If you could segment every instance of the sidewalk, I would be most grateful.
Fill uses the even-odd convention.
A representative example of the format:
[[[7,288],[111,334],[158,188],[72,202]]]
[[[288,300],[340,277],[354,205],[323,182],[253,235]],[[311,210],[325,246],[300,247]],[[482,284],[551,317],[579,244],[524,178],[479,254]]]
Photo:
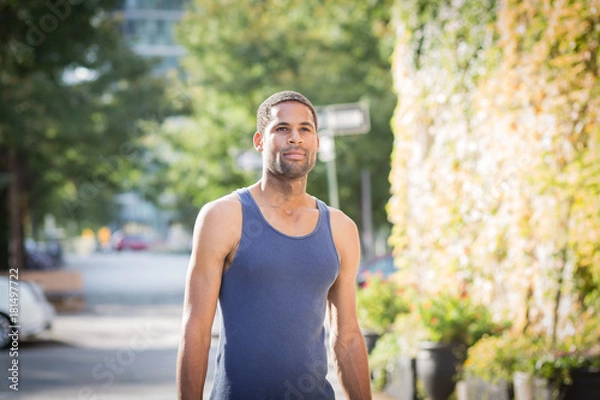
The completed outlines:
[[[372,393],[374,394],[372,396],[373,400],[395,400],[394,398],[384,393],[380,392],[378,393]]]

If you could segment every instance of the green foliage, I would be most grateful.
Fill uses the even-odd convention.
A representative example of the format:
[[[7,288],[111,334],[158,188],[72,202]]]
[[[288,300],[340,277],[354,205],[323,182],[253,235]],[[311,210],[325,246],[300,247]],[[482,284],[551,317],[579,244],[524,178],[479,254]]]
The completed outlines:
[[[571,384],[571,372],[577,369],[600,368],[600,333],[598,329],[599,318],[595,316],[587,316],[585,325],[580,334],[565,337],[559,343],[554,343],[546,336],[512,331],[497,337],[484,337],[475,343],[469,350],[463,373],[468,377],[477,377],[489,382],[495,383],[500,380],[510,381],[515,372],[524,372],[536,377],[547,379],[555,389],[562,384]]]
[[[474,303],[468,295],[458,296],[444,292],[435,295],[419,303],[418,307],[419,315],[431,341],[450,343],[460,343],[471,346],[485,335],[499,335],[511,325],[507,322],[497,323],[493,321],[491,313],[485,305]]]
[[[387,208],[394,225],[391,240],[397,250],[399,264],[412,273],[412,281],[433,291],[451,282],[457,286],[465,284],[495,313],[507,312],[520,328],[531,327],[557,340],[573,328],[579,333],[582,317],[600,309],[600,216],[596,200],[600,195],[598,146],[600,135],[598,112],[600,105],[598,11],[594,2],[546,2],[535,0],[496,2],[397,1],[396,25],[398,33],[394,69],[395,82],[399,100],[393,122],[396,137],[391,176],[393,197]]]
[[[243,108],[232,99],[205,89],[194,91],[195,100],[204,105],[204,110],[197,110],[193,116],[183,117],[146,127],[147,137],[145,142],[150,154],[149,168],[155,172],[146,178],[145,189],[151,197],[159,199],[164,193],[172,195],[177,200],[169,206],[178,212],[178,217],[191,228],[200,206],[245,185],[255,174],[242,171],[235,164],[236,149],[251,148],[251,135],[248,127],[253,123]],[[181,96],[182,92],[178,92],[175,96]],[[190,92],[183,92],[187,96]]]
[[[142,159],[139,140],[143,133],[138,124],[139,120],[157,118],[162,101],[163,81],[151,76],[149,64],[133,54],[124,44],[111,13],[116,5],[116,1],[77,2],[13,1],[1,0],[0,13],[3,22],[0,37],[6,45],[0,51],[0,102],[4,105],[0,110],[0,153],[3,157],[11,151],[15,152],[22,168],[24,179],[21,185],[20,204],[26,209],[21,212],[34,229],[50,211],[61,221],[77,221],[83,224],[98,224],[106,221],[112,212],[109,200],[112,193],[126,188],[132,170]],[[15,172],[4,162],[0,167],[14,176]]]
[[[255,130],[255,111],[264,98],[278,90],[293,89],[302,92],[317,106],[331,104],[365,101],[370,105],[372,128],[368,134],[336,139],[339,189],[341,208],[356,220],[360,221],[360,172],[364,167],[371,172],[373,189],[373,212],[375,227],[387,227],[385,205],[389,197],[389,161],[392,139],[389,123],[396,100],[392,90],[389,59],[392,51],[392,33],[389,28],[391,1],[358,3],[345,0],[338,0],[326,3],[314,1],[299,2],[272,0],[258,2],[249,0],[233,1],[193,1],[179,29],[178,39],[190,51],[186,66],[186,93],[192,101],[193,138],[182,143],[176,154],[187,153],[196,160],[196,166],[172,165],[165,174],[188,176],[174,191],[186,202],[192,201],[195,207],[200,207],[214,195],[225,193],[256,180],[257,174],[237,171],[232,158],[239,151],[252,149],[251,137]],[[311,176],[308,189],[318,197],[327,200],[327,185],[324,165],[319,162]]]
[[[496,383],[501,380],[511,382],[514,372],[524,372],[536,375],[536,362],[544,353],[544,339],[521,334],[509,333],[500,336],[485,336],[468,349],[467,358],[464,365],[463,374],[468,377],[478,377],[487,382]]]
[[[403,296],[404,292],[393,280],[384,280],[381,276],[374,275],[367,278],[364,287],[357,289],[357,313],[360,326],[366,330],[381,334],[390,330],[398,314],[409,312],[409,307],[407,299]]]
[[[415,358],[418,351],[418,344],[427,339],[427,333],[423,328],[421,322],[416,314],[403,312],[398,314],[392,326],[382,335],[369,355],[369,365],[373,375],[372,385],[374,390],[383,390],[387,383],[388,375],[388,371],[393,371],[395,362],[399,356],[403,356],[411,358]]]
[[[398,335],[394,332],[389,332],[382,335],[378,340],[374,348],[369,356],[369,366],[373,376],[372,383],[372,390],[376,392],[384,389],[388,381],[387,379],[388,369],[391,365],[401,353],[401,347],[398,341]]]
[[[501,380],[508,382],[512,380],[515,361],[514,356],[508,349],[507,345],[512,343],[505,337],[484,337],[467,350],[467,358],[464,364],[462,373],[467,377],[477,377],[482,379],[487,382],[496,383]]]
[[[545,341],[535,361],[535,373],[539,376],[558,382],[571,383],[571,372],[578,369],[600,369],[600,331],[598,328],[600,325],[600,316],[596,314],[592,314],[588,312],[581,318],[576,321],[582,325],[574,334],[566,336],[557,343],[553,343]]]

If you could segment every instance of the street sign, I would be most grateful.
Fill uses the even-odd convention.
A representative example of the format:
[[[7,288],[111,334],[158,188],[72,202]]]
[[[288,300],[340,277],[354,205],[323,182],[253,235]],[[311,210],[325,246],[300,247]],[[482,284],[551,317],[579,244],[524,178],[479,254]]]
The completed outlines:
[[[319,107],[316,107],[318,124],[320,131],[327,130],[333,133],[333,135],[345,135],[367,133],[370,129],[370,117],[368,104],[362,102],[356,103],[337,104]]]

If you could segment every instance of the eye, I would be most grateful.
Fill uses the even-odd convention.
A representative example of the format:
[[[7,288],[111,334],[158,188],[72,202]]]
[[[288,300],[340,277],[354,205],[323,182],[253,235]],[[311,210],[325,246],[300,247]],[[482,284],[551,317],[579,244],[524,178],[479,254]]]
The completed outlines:
[[[279,126],[281,127],[277,127],[276,130],[278,132],[285,132],[289,129],[288,128],[284,126]]]

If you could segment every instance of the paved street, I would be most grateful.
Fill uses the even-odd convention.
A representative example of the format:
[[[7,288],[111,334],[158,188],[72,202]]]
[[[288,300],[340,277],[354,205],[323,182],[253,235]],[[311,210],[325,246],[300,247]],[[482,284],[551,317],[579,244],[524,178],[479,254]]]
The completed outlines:
[[[161,307],[127,306],[114,306],[100,307],[95,311],[82,315],[58,316],[51,338],[30,343],[22,343],[19,354],[20,374],[20,399],[174,399],[174,374],[180,307],[161,304]]]
[[[175,361],[180,332],[181,310],[184,283],[188,259],[186,255],[176,255],[145,253],[109,253],[68,258],[67,269],[82,271],[86,303],[86,312],[58,315],[51,334],[34,341],[21,343],[19,350],[19,394],[9,391],[5,380],[0,389],[0,399],[78,400],[137,399],[175,399]],[[0,356],[0,366],[5,372],[10,360],[4,351]],[[215,337],[211,351],[209,364],[213,366],[216,341]],[[330,378],[342,400],[337,380],[330,373]],[[211,366],[206,391],[210,391],[212,372]]]
[[[19,352],[19,394],[11,393],[3,383],[0,398],[39,399],[174,399],[175,361],[180,332],[181,306],[188,256],[145,253],[107,253],[81,257],[68,257],[66,269],[82,271],[86,305],[84,313],[58,314],[51,334],[32,342],[21,342]],[[3,353],[0,359],[2,366],[6,365],[8,357]]]

